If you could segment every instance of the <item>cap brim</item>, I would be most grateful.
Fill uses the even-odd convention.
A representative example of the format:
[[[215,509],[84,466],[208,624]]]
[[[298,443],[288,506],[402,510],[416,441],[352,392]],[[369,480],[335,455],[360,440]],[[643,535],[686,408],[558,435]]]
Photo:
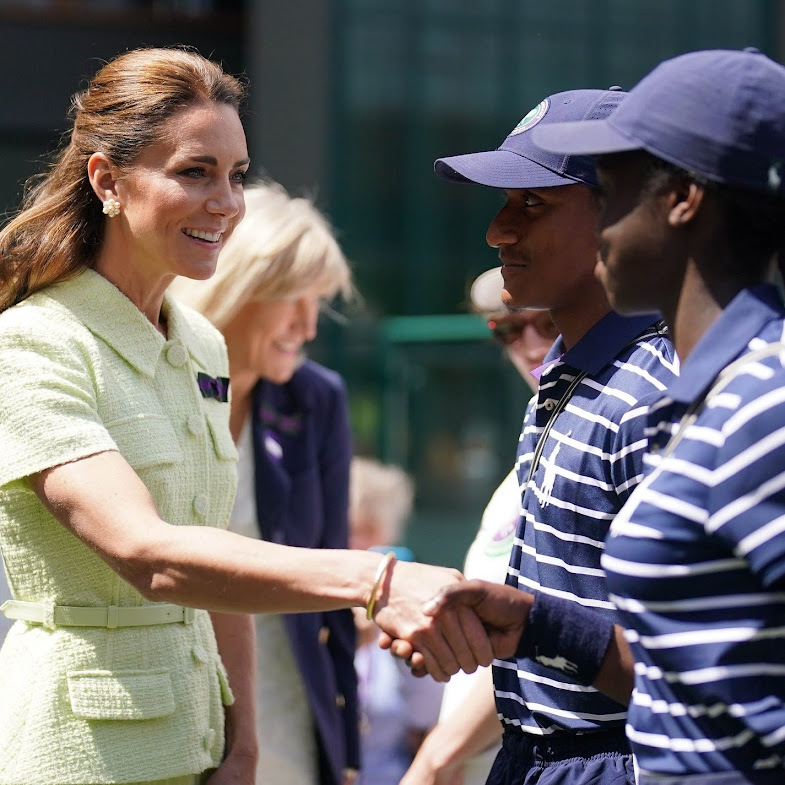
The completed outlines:
[[[605,120],[587,120],[575,122],[554,123],[532,129],[532,139],[536,145],[549,152],[574,155],[599,155],[643,149],[641,144],[631,140],[616,130]]]
[[[509,151],[500,149],[437,159],[434,164],[434,171],[439,177],[452,182],[468,182],[503,189],[545,188],[577,183],[575,179],[563,176],[527,158]]]

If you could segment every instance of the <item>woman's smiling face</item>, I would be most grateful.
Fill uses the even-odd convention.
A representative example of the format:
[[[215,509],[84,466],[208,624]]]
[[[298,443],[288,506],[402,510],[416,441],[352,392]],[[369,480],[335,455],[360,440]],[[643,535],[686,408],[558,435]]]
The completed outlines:
[[[288,382],[302,362],[304,345],[316,337],[322,292],[313,289],[304,291],[288,299],[276,300],[252,300],[245,304],[223,330],[228,349],[232,367],[238,371],[249,372],[256,378],[262,378],[280,384]]]
[[[237,111],[230,105],[203,103],[180,110],[164,124],[160,140],[143,151],[130,167],[116,177],[116,191],[121,207],[120,215],[109,220],[106,237],[122,253],[125,263],[133,265],[146,276],[179,275],[203,280],[214,273],[219,252],[244,213],[243,181],[249,164],[245,136]]]

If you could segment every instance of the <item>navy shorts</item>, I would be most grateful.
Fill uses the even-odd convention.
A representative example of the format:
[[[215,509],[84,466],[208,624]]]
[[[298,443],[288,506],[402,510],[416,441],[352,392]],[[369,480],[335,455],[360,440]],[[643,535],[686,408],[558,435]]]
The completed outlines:
[[[589,734],[561,734],[550,737],[533,736],[518,731],[506,730],[503,737],[502,747],[495,760],[487,781],[487,785],[566,785],[635,785],[632,756],[623,728]]]

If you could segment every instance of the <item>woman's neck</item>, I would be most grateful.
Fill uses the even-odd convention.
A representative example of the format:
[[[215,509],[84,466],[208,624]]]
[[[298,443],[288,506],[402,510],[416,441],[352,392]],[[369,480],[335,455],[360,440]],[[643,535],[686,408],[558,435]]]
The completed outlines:
[[[139,271],[131,265],[118,265],[111,262],[112,256],[107,252],[102,252],[96,261],[94,269],[111,283],[132,302],[164,337],[168,337],[166,321],[162,319],[161,310],[165,293],[174,278],[173,274],[164,276],[159,275],[149,279]]]

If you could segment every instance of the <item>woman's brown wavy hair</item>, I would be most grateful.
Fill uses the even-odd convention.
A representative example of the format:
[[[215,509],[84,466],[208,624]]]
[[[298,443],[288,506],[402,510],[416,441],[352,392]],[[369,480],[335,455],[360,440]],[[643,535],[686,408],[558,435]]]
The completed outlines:
[[[178,111],[199,103],[227,104],[240,111],[245,97],[244,85],[213,62],[192,51],[180,48],[145,48],[124,53],[104,65],[93,78],[86,90],[73,96],[70,113],[73,124],[47,172],[28,180],[20,210],[0,232],[0,312],[46,286],[72,277],[84,268],[93,266],[103,238],[105,215],[88,179],[87,164],[92,153],[103,152],[120,169],[129,167],[143,150],[160,140],[162,126]]]

